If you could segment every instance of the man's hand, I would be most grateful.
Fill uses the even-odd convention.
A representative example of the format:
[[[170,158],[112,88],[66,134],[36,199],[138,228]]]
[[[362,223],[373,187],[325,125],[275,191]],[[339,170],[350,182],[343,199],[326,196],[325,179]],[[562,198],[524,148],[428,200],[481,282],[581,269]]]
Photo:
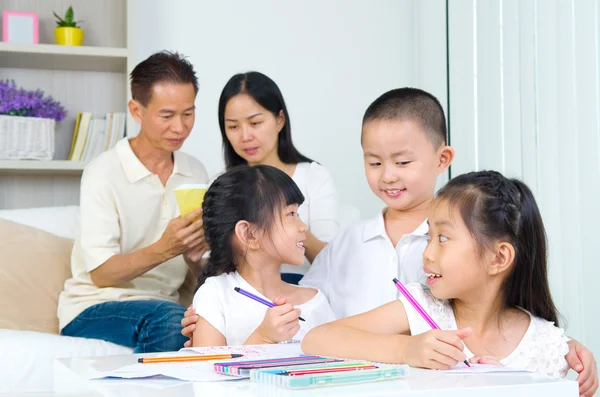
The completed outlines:
[[[201,217],[202,209],[198,209],[183,217],[177,217],[170,221],[166,229],[157,243],[164,252],[171,258],[175,257],[200,246],[205,245],[204,237],[203,224]]]
[[[184,258],[188,264],[197,264],[201,263],[201,261],[205,253],[209,251],[209,248],[205,241],[203,243],[197,246],[187,250],[184,254]]]
[[[592,397],[598,388],[598,377],[597,364],[590,350],[574,339],[571,339],[568,343],[569,351],[565,357],[570,367],[580,374],[576,379],[579,384],[579,388],[580,396],[585,397]]]
[[[201,274],[202,268],[208,260],[203,258],[204,254],[209,251],[209,247],[205,242],[185,252],[183,255],[185,261],[195,277],[197,277]]]

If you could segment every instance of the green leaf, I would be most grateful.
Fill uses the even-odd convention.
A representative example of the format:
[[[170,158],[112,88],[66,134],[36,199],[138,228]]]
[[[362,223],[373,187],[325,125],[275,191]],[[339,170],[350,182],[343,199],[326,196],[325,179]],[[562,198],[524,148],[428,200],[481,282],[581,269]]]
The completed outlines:
[[[69,26],[74,26],[70,24],[73,24],[74,13],[72,7],[73,6],[70,6],[67,11],[65,15],[65,21],[71,25]]]
[[[71,27],[78,28],[77,24],[82,21],[75,21],[74,18],[74,12],[72,8],[72,6],[70,6],[66,12],[65,14],[65,18],[64,19],[62,18],[54,12],[53,13],[57,20],[56,21],[58,27]]]
[[[53,12],[54,15],[57,19],[57,21],[56,21],[59,26],[61,26],[62,23],[66,23],[65,22],[61,17],[56,14],[56,12]]]

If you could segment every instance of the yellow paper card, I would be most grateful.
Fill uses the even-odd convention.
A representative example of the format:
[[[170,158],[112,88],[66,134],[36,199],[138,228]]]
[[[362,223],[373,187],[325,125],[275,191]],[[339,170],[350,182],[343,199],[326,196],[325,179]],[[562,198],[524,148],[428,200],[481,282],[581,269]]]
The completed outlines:
[[[181,216],[184,216],[192,212],[197,209],[202,207],[204,196],[209,186],[205,184],[182,184],[174,190],[174,193]]]

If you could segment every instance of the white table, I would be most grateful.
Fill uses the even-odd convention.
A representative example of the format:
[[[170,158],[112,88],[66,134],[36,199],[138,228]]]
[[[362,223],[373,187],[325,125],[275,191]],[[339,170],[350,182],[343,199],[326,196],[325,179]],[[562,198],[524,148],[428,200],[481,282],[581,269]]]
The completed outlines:
[[[200,382],[194,383],[168,379],[113,379],[85,380],[84,376],[95,369],[106,370],[114,369],[137,362],[137,358],[145,355],[122,355],[93,358],[76,358],[56,360],[54,371],[55,385],[52,396],[72,396],[76,395],[97,396],[120,396],[143,397],[166,396],[190,397],[195,396],[225,396],[229,397],[248,396],[296,397],[305,396],[391,396],[414,397],[434,396],[439,397],[517,397],[521,396],[552,397],[578,397],[578,384],[574,381],[559,379],[528,373],[494,373],[473,375],[447,374],[443,372],[411,368],[407,379],[295,391],[260,385],[244,380],[221,382]]]

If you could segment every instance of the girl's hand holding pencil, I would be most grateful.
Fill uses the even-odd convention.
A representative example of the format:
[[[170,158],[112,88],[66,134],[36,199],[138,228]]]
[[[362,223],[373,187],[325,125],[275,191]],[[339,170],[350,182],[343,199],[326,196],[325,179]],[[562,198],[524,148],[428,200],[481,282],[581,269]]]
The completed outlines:
[[[461,361],[468,367],[471,367],[463,351],[465,347],[462,340],[472,334],[472,328],[467,328],[455,331],[442,331],[438,325],[406,288],[398,279],[394,278],[393,281],[396,287],[419,314],[430,326],[432,330],[416,336],[419,341],[417,344],[419,351],[413,352],[414,345],[408,345],[409,352],[412,352],[419,363],[414,362],[416,366],[435,369],[448,369]],[[406,362],[412,366],[411,359],[408,356]]]
[[[415,339],[405,349],[406,358],[405,362],[411,366],[424,368],[439,369],[445,370],[466,360],[466,356],[463,352],[464,346],[462,339],[468,337],[472,332],[470,328],[453,331],[432,330],[412,337]]]
[[[300,328],[299,322],[300,310],[295,308],[290,304],[286,303],[285,298],[278,298],[273,301],[275,306],[267,310],[263,321],[251,335],[246,342],[247,345],[249,341],[255,342],[259,344],[263,343],[270,344],[291,340],[296,334]]]

